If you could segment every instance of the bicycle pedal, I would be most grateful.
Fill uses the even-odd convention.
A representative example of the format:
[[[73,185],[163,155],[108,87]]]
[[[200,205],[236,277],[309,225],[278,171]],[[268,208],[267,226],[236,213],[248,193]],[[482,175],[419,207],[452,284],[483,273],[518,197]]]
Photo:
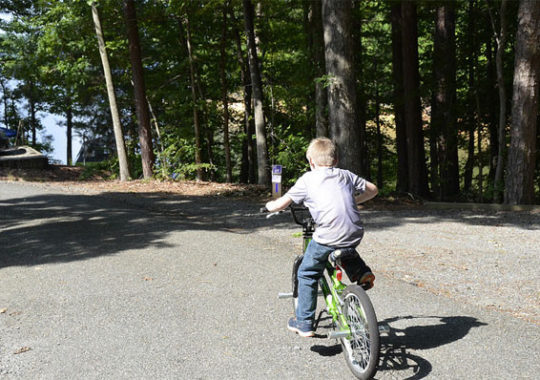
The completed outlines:
[[[278,293],[278,299],[282,299],[291,298],[293,297],[293,293],[292,292],[290,293]]]
[[[330,331],[328,334],[328,339],[341,339],[346,338],[350,336],[350,332],[348,331]]]

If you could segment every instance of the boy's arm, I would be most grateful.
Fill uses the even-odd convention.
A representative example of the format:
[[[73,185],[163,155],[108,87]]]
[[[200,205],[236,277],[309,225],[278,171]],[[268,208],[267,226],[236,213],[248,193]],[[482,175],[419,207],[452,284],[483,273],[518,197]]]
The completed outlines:
[[[365,202],[375,197],[378,193],[378,189],[376,185],[368,181],[366,181],[365,187],[365,191],[361,194],[355,196],[355,199],[357,204]]]
[[[286,195],[283,196],[275,200],[267,202],[265,206],[270,212],[276,212],[282,210],[286,208],[292,203],[292,199],[290,198]]]

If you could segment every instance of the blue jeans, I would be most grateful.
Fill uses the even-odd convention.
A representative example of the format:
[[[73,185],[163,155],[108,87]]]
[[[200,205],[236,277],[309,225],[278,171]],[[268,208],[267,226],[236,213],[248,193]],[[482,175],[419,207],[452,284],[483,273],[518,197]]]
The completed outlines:
[[[323,274],[328,257],[335,249],[334,248],[322,245],[312,240],[309,244],[304,254],[302,262],[299,267],[297,276],[298,280],[298,301],[296,313],[297,321],[304,321],[312,324],[315,318],[315,314],[317,302],[318,280]]]

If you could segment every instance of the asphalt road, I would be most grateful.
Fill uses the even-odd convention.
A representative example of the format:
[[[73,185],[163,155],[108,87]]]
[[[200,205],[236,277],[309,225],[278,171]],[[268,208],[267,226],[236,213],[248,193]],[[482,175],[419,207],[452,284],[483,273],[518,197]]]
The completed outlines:
[[[292,236],[290,223],[283,216],[272,222],[256,215],[257,205],[213,198],[187,198],[163,199],[150,194],[135,197],[127,194],[102,196],[67,193],[58,189],[14,183],[0,182],[0,378],[5,379],[341,379],[351,378],[338,344],[322,336],[303,340],[284,327],[292,311],[290,300],[277,299],[277,293],[289,290],[291,265],[300,241]],[[380,275],[370,293],[379,321],[390,326],[390,333],[382,337],[382,352],[378,379],[536,379],[540,373],[540,326],[512,315],[440,295],[390,276]]]

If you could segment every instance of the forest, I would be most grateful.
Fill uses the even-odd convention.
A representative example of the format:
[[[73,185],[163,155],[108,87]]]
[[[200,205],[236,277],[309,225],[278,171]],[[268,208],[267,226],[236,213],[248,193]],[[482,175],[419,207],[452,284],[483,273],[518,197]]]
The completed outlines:
[[[382,195],[403,194],[429,200],[530,204],[540,204],[539,103],[540,51],[540,0],[458,0],[454,1],[336,0],[0,0],[0,126],[21,132],[21,141],[45,152],[51,151],[50,141],[38,139],[44,112],[62,116],[67,139],[67,164],[72,166],[72,142],[75,137],[105,157],[99,162],[78,163],[90,168],[111,170],[115,179],[196,180],[270,185],[272,164],[283,165],[283,187],[289,187],[308,167],[304,152],[312,137],[327,136],[337,143],[340,167],[350,170],[374,182]]]

